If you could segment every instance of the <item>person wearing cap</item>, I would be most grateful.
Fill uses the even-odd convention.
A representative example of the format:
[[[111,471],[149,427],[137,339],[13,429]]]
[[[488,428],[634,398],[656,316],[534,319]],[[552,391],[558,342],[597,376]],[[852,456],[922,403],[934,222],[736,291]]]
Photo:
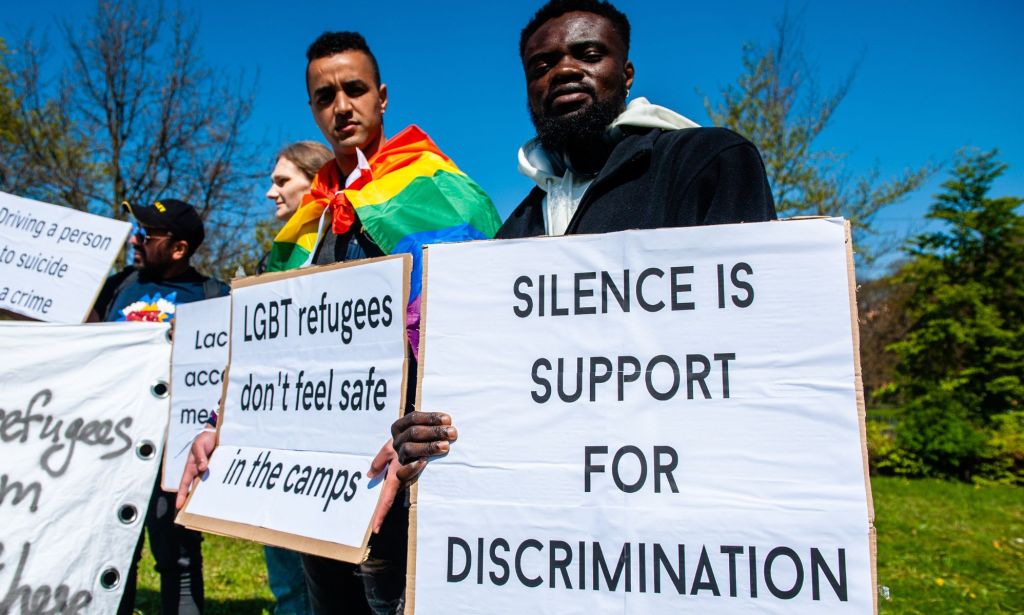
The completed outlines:
[[[226,295],[229,289],[223,282],[203,275],[190,265],[190,259],[205,238],[203,222],[194,207],[180,200],[165,199],[148,206],[131,206],[125,202],[124,207],[138,226],[128,242],[134,249],[134,263],[107,279],[94,307],[92,320],[173,322],[176,305]],[[145,522],[157,570],[161,578],[161,612],[165,614],[197,614],[203,612],[204,590],[202,571],[201,534],[174,524],[175,494],[161,491],[158,472]],[[140,533],[118,614],[130,615],[134,609],[138,563],[142,552],[143,538]]]
[[[128,241],[134,252],[134,261],[132,265],[108,278],[97,299],[91,321],[144,321],[170,322],[173,318],[175,305],[227,294],[227,285],[201,274],[190,265],[190,259],[205,237],[203,222],[194,207],[180,200],[165,199],[148,206],[133,206],[127,203],[122,206],[134,219],[137,228]]]

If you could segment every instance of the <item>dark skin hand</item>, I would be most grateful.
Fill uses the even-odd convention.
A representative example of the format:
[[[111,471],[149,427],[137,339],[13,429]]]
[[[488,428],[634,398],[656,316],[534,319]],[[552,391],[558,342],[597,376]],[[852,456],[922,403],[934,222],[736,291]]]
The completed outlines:
[[[403,466],[435,456],[447,454],[450,449],[450,444],[458,439],[458,431],[452,424],[450,415],[439,412],[420,412],[416,411],[407,414],[392,424],[393,446],[398,456],[398,460]],[[415,475],[422,471],[421,466]]]
[[[372,479],[385,473],[381,494],[370,524],[374,533],[378,533],[399,491],[414,482],[425,468],[429,457],[446,454],[458,435],[455,427],[451,426],[451,418],[443,413],[413,411],[392,424],[393,439],[383,446],[372,462],[368,477]]]

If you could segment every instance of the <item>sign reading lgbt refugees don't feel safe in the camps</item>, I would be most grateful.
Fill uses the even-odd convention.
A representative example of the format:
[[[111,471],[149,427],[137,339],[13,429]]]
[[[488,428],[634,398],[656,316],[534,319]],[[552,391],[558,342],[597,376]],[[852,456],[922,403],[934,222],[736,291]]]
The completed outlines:
[[[0,308],[37,320],[62,323],[80,323],[85,321],[95,298],[117,254],[121,250],[130,228],[129,223],[15,196],[0,192]]]
[[[159,467],[160,446],[167,422],[167,385],[170,349],[166,323],[114,323],[79,325],[0,322],[0,347],[5,355],[0,367],[0,613],[14,615],[51,613],[108,615],[117,611]]]
[[[381,491],[381,481],[366,478],[371,461],[390,435],[390,424],[402,414],[407,350],[405,318],[411,260],[408,254],[234,281],[232,291],[230,359],[227,388],[219,428],[219,445],[211,459],[209,471],[195,488],[178,520],[189,527],[246,538],[357,563],[365,557],[371,517]]]
[[[218,298],[178,305],[175,314],[175,341],[172,352],[170,416],[162,469],[162,488],[166,491],[177,491],[191,444],[197,434],[204,429],[208,421],[218,408],[223,389],[228,355],[231,297]]]
[[[812,220],[431,246],[427,250],[420,409],[449,412],[460,436],[448,455],[431,461],[416,487],[414,558],[407,611],[420,615],[471,613],[645,614],[650,613],[871,613],[873,608],[873,516],[867,480],[852,301],[852,269],[847,227],[841,219]]]

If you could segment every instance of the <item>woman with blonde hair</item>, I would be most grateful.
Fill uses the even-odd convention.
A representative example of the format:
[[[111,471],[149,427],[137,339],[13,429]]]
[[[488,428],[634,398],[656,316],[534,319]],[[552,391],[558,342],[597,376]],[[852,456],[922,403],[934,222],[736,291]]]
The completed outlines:
[[[325,146],[315,141],[300,141],[284,147],[279,152],[271,177],[272,184],[265,196],[276,203],[275,217],[282,222],[286,222],[299,207],[302,197],[309,189],[312,181],[318,170],[328,161],[334,158],[332,152]]]
[[[271,176],[271,185],[265,196],[276,204],[275,218],[283,223],[287,222],[301,205],[302,198],[309,190],[314,177],[321,167],[335,157],[330,149],[320,143],[313,141],[299,141],[286,146],[279,151]],[[269,253],[265,253],[257,266],[257,273],[265,273],[266,263]]]

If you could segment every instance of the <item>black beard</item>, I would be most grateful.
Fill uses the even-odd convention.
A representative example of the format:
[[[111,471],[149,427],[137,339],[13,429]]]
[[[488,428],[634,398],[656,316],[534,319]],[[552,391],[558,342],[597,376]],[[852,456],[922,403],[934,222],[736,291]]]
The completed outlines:
[[[603,101],[598,101],[579,111],[562,116],[547,117],[539,116],[530,107],[530,115],[542,145],[550,152],[564,152],[571,144],[583,144],[601,139],[610,125],[623,111],[626,96],[624,91],[618,95]]]

